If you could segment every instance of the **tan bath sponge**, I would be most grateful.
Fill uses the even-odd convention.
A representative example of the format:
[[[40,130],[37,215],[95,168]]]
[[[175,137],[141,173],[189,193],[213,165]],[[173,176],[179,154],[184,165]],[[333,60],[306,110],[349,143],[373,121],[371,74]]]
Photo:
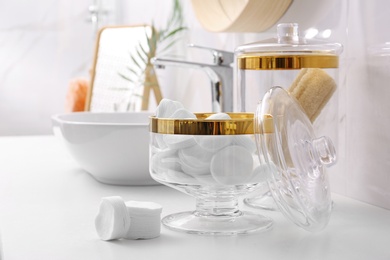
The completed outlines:
[[[335,80],[330,76],[323,70],[318,68],[304,68],[298,75],[288,90],[299,102],[303,108],[310,120],[314,122],[317,117],[320,113],[323,108],[332,96],[335,91],[337,86]]]

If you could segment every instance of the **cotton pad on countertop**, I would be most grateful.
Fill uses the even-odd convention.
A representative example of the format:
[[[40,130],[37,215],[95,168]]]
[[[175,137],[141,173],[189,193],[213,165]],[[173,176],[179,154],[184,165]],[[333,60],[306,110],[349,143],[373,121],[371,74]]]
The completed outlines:
[[[160,221],[162,208],[159,204],[152,202],[131,201],[125,202],[120,196],[114,196],[102,198],[99,208],[99,212],[95,219],[95,226],[98,236],[103,240],[112,240],[124,238],[127,239],[151,239],[159,236],[161,231],[161,226]]]
[[[161,228],[160,219],[162,208],[159,204],[152,202],[128,201],[125,203],[130,217],[131,224],[125,237],[125,239],[149,239],[154,238],[159,236]]]
[[[117,196],[102,198],[99,209],[99,212],[95,219],[95,227],[99,237],[103,240],[112,240],[122,238],[126,233],[130,225],[130,218],[127,212],[126,206],[122,198]]]

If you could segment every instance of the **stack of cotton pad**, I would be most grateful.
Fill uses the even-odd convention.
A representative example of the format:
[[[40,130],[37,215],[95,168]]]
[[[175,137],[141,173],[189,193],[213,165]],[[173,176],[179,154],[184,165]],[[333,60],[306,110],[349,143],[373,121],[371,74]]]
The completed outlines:
[[[257,158],[255,141],[251,135],[191,135],[155,134],[152,140],[152,173],[157,175],[156,178],[165,181],[186,184],[233,185],[258,182],[259,172],[265,174],[265,170],[256,169],[260,166]],[[179,102],[163,99],[157,108],[156,117],[161,118],[186,119],[196,119],[195,115],[184,108]],[[218,113],[212,115],[204,120],[230,120],[231,118],[227,113]]]
[[[162,209],[160,205],[156,203],[152,202],[128,201],[125,203],[130,217],[130,226],[126,234],[125,239],[149,239],[157,237],[160,235],[160,216]]]
[[[117,196],[108,197],[102,198],[98,214],[95,219],[95,226],[98,236],[103,240],[112,240],[124,238],[127,239],[149,239],[157,237],[160,235],[160,217],[162,208],[159,204],[151,202],[142,202],[130,201],[125,203],[121,197]]]

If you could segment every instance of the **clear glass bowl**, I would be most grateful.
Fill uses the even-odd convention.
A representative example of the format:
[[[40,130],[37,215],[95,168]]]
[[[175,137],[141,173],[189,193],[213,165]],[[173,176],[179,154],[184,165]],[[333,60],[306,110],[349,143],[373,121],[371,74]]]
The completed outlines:
[[[195,211],[176,213],[163,218],[162,223],[168,228],[189,233],[215,235],[221,235],[242,234],[269,229],[273,223],[270,218],[250,212],[240,210],[238,206],[238,198],[249,193],[254,190],[267,179],[267,164],[260,163],[253,132],[254,115],[250,113],[230,113],[231,119],[224,120],[220,119],[205,119],[212,114],[197,114],[197,119],[169,119],[151,117],[150,126],[150,172],[153,179],[165,185],[169,186],[196,198],[196,207]]]

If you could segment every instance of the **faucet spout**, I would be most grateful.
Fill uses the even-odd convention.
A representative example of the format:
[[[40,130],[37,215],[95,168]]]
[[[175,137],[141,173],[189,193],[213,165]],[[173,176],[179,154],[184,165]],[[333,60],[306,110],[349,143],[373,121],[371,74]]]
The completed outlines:
[[[165,68],[165,66],[174,66],[188,68],[202,68],[210,65],[208,65],[200,63],[182,60],[168,59],[166,58],[154,57],[151,62],[154,65],[158,68]]]
[[[233,90],[232,86],[233,80],[233,70],[230,65],[220,64],[205,64],[201,63],[182,60],[168,59],[164,58],[154,57],[152,60],[152,64],[157,68],[163,69],[167,66],[174,66],[178,67],[196,69],[200,69],[204,71],[208,76],[210,80],[211,84],[212,112],[229,112],[233,111]]]

